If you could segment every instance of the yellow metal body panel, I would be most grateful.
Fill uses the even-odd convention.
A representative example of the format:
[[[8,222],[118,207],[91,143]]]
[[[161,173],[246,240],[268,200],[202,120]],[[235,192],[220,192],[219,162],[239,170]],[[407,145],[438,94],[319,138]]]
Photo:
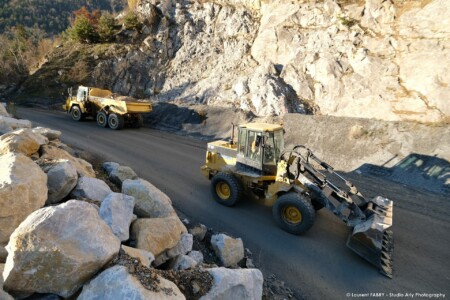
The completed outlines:
[[[239,128],[246,128],[255,131],[260,131],[265,132],[269,131],[270,132],[283,129],[282,125],[277,124],[261,123],[248,123],[246,124],[240,125]]]
[[[89,91],[89,96],[92,96],[104,98],[112,97],[113,93],[110,91],[105,89],[95,88],[90,88]]]

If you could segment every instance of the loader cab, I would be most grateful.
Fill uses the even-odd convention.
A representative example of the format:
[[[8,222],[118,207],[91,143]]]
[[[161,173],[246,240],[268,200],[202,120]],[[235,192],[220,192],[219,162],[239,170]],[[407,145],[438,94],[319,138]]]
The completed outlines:
[[[277,162],[284,147],[283,129],[280,125],[259,123],[251,123],[239,126],[238,139],[237,168],[241,171],[258,173],[260,175],[275,175],[277,168]]]

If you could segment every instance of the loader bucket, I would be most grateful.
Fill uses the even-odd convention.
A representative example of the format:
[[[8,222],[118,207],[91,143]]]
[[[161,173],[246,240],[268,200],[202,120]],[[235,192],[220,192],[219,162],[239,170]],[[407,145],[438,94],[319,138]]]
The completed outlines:
[[[393,241],[393,234],[390,228],[392,226],[393,206],[393,202],[385,198],[377,197],[370,201],[369,206],[374,212],[368,219],[355,226],[352,233],[348,238],[347,242],[347,246],[352,250],[378,268],[382,274],[392,279],[392,263]]]

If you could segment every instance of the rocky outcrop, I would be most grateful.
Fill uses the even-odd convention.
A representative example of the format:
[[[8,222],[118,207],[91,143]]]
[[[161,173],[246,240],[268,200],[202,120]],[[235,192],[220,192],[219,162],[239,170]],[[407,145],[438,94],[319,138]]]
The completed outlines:
[[[43,208],[33,213],[14,231],[7,248],[9,253],[3,275],[5,281],[4,286],[6,290],[16,293],[52,293],[65,297],[69,297],[75,292],[90,278],[96,273],[119,252],[120,242],[112,233],[110,229],[100,218],[95,207],[87,202],[72,200],[60,205]]]
[[[129,230],[133,217],[134,201],[133,197],[118,193],[111,193],[102,201],[99,212],[100,216],[106,223],[110,227],[112,231],[121,241],[125,241],[129,239]]]
[[[47,198],[47,176],[31,159],[22,154],[8,153],[0,156],[0,227],[0,246],[5,245],[8,241],[11,234],[28,215],[34,211],[44,206]]]
[[[238,269],[234,270],[223,268],[214,268],[207,271],[213,276],[214,283],[211,289],[207,294],[200,298],[201,300],[218,299],[262,299],[262,292],[263,274],[257,269]]]
[[[214,250],[216,254],[220,259],[223,265],[227,267],[237,265],[238,262],[244,258],[244,249],[242,240],[240,238],[236,239],[230,237],[224,234],[216,234],[211,237],[211,245]]]
[[[31,122],[27,120],[21,120],[6,116],[0,116],[0,128],[4,128],[2,130],[2,134],[6,133],[13,130],[23,128],[31,128]]]
[[[112,192],[109,186],[105,182],[101,180],[96,178],[86,177],[80,177],[76,186],[72,191],[70,195],[74,198],[78,198],[79,197],[97,201],[100,202],[102,201]]]
[[[95,178],[95,172],[91,164],[84,160],[73,156],[65,150],[51,145],[45,145],[40,148],[41,153],[40,160],[43,161],[63,159],[69,160],[76,168],[79,175],[80,176],[90,177]]]
[[[163,218],[171,216],[176,216],[176,213],[172,206],[172,203],[169,197],[150,183],[142,179],[130,180],[128,179],[123,182],[122,189],[122,193],[128,195],[135,197],[135,208],[134,212],[138,217],[145,218]]]
[[[179,242],[182,234],[187,232],[186,228],[176,215],[171,217],[146,219],[139,219],[134,222],[131,227],[132,235],[136,241],[136,247],[142,249],[149,251],[157,257],[167,250],[168,250],[176,246]]]
[[[66,160],[57,160],[47,164],[41,167],[47,175],[48,181],[47,180],[48,192],[48,198],[46,202],[48,204],[54,204],[58,203],[67,196],[74,189],[77,184],[78,180],[78,175],[76,169],[70,161]]]
[[[104,271],[83,288],[82,292],[78,298],[79,300],[102,299],[120,300],[125,299],[137,299],[135,300],[156,299],[160,300],[167,299],[185,299],[184,296],[175,284],[161,277],[156,278],[158,285],[155,292],[147,289],[140,283],[139,279],[128,273],[126,267],[120,266],[115,266]]]

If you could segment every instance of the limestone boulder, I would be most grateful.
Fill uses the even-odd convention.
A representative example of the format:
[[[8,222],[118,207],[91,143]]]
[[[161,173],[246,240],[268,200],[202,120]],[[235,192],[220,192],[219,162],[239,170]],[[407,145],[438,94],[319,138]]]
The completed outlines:
[[[260,270],[256,269],[228,269],[221,267],[223,268],[214,268],[206,270],[213,276],[213,285],[210,291],[205,295],[200,298],[201,300],[224,299],[246,299],[250,300],[255,299],[262,299],[263,281],[263,276]]]
[[[135,208],[134,213],[141,218],[163,218],[171,216],[176,216],[176,213],[172,206],[172,203],[169,197],[153,185],[147,181],[142,179],[138,179],[132,180],[128,179],[123,182],[122,187],[122,193],[128,195],[135,197]]]
[[[33,132],[41,135],[44,136],[50,141],[59,139],[62,133],[60,132],[62,131],[54,130],[49,128],[41,127],[36,127],[32,129]]]
[[[207,228],[205,225],[201,224],[198,225],[194,227],[189,229],[189,233],[191,233],[197,240],[202,241],[203,241],[207,232]]]
[[[101,202],[109,195],[112,191],[108,185],[103,181],[99,179],[95,178],[87,177],[80,177],[76,186],[72,191],[70,195],[74,198],[85,198]]]
[[[46,204],[54,204],[58,203],[67,196],[74,189],[77,184],[78,180],[78,175],[77,171],[75,167],[69,160],[61,159],[62,160],[57,160],[47,164],[41,167],[47,175],[48,197]]]
[[[117,169],[117,168],[121,165],[115,162],[104,162],[102,165],[103,170],[109,175],[112,171]]]
[[[65,159],[70,161],[74,165],[78,172],[79,176],[90,177],[96,178],[95,172],[91,164],[84,160],[73,156],[67,151],[53,145],[45,145],[41,147],[41,155],[40,160],[44,161],[48,160],[52,160]]]
[[[108,168],[112,171],[108,172],[107,170],[108,175],[108,179],[120,188],[121,188],[124,181],[128,179],[133,180],[138,178],[137,174],[129,167],[128,166],[124,166],[118,165],[117,167],[112,169]]]
[[[156,291],[152,291],[145,288],[140,282],[138,278],[128,273],[126,267],[122,266],[114,266],[104,271],[83,287],[82,292],[77,300],[105,299],[115,300],[130,299],[140,300],[153,299],[157,300],[174,299],[185,299],[185,297],[174,283],[158,276],[158,285]]]
[[[197,264],[202,264],[204,260],[204,258],[202,252],[198,251],[192,251],[188,253],[188,256],[194,260]]]
[[[128,255],[139,260],[142,265],[146,267],[150,267],[155,258],[153,254],[151,252],[141,249],[134,248],[126,246],[127,245],[122,245],[122,250]]]
[[[0,263],[0,299],[5,300],[13,300],[14,298],[3,290],[3,279],[2,275],[4,270],[4,264]],[[2,106],[1,104],[0,106]]]
[[[177,244],[172,248],[164,252],[156,257],[154,264],[158,266],[170,259],[187,253],[192,250],[193,242],[193,237],[191,234],[187,233],[183,233],[180,238],[180,239]]]
[[[176,271],[181,270],[193,269],[194,268],[197,266],[197,262],[192,258],[187,255],[178,255],[170,265],[170,267],[171,269]]]
[[[212,236],[211,240],[211,244],[216,254],[219,258],[225,267],[234,266],[240,261],[244,258],[244,249],[242,239],[239,238],[235,239],[224,234],[217,234]]]
[[[2,103],[0,103],[0,116],[5,117],[10,117],[10,115],[7,111],[5,105]]]
[[[4,154],[8,152],[15,152],[22,153],[28,156],[30,156],[38,152],[41,146],[48,143],[48,139],[42,135],[34,133],[31,129],[18,129],[3,135],[0,138],[0,154]]]
[[[134,222],[131,227],[131,231],[132,235],[136,241],[136,246],[137,248],[146,250],[152,253],[157,257],[164,252],[176,246],[179,242],[183,233],[187,232],[186,228],[176,215],[171,217],[144,219],[139,219]]]
[[[23,120],[10,117],[6,116],[0,116],[0,123],[1,123],[5,124],[13,129],[13,130],[23,128],[31,128],[32,126],[31,122],[28,120]]]
[[[120,241],[98,215],[97,209],[91,204],[82,201],[70,200],[64,204],[43,208],[30,215],[14,232],[7,247],[9,253],[3,274],[5,290],[11,293],[50,293],[59,295],[66,298],[72,295],[118,253],[120,248]]]
[[[47,176],[31,159],[22,154],[8,153],[0,156],[0,227],[0,245],[6,245],[12,233],[29,214],[38,209],[44,206],[47,199]]]
[[[125,241],[129,239],[129,233],[130,225],[132,221],[133,217],[134,201],[134,197],[125,195],[120,193],[111,193],[102,201],[99,212],[100,216],[106,223],[110,227],[112,231],[121,241]]]

